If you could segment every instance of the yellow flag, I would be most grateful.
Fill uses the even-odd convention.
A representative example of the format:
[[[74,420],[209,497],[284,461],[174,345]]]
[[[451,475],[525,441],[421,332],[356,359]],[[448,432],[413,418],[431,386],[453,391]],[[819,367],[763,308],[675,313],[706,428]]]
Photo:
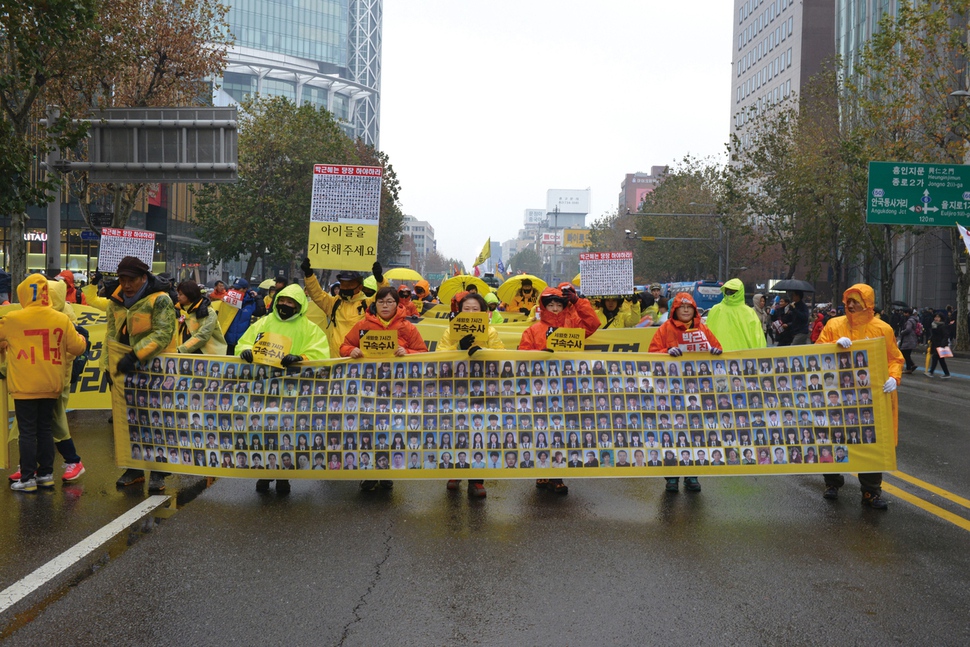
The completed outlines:
[[[487,261],[491,257],[490,246],[490,237],[486,242],[482,250],[476,259],[473,265],[477,266],[481,265]]]

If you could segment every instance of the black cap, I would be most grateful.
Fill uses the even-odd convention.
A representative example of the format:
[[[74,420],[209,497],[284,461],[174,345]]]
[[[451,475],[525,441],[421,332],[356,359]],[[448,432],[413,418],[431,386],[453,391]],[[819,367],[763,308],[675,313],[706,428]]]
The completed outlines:
[[[133,256],[125,256],[120,262],[116,272],[118,276],[127,276],[136,278],[149,274],[149,267],[143,261]]]

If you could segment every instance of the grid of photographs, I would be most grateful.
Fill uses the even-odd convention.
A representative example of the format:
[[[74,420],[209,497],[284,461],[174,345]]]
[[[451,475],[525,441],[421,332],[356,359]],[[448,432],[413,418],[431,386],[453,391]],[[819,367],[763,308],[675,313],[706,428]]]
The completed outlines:
[[[848,463],[853,445],[877,442],[867,350],[851,351],[757,359],[718,358],[665,360],[622,359],[478,360],[439,361],[428,355],[403,361],[381,360],[280,369],[215,358],[162,357],[124,380],[131,459],[175,464],[241,470],[396,470],[666,467]]]

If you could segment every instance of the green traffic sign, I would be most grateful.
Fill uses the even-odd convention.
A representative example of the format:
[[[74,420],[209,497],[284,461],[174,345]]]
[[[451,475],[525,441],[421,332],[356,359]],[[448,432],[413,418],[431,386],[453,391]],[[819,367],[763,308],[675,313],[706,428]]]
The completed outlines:
[[[866,221],[871,224],[889,224],[931,226],[952,226],[970,221],[970,166],[943,164],[930,164],[906,162],[869,162]]]

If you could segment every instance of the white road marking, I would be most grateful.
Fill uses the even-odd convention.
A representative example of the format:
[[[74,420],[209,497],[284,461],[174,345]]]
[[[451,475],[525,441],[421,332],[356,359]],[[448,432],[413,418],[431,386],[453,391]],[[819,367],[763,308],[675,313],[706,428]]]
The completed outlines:
[[[114,520],[0,593],[0,615],[33,592],[81,560],[108,541],[122,532],[147,514],[166,503],[170,497],[162,495],[151,496],[140,504]]]

